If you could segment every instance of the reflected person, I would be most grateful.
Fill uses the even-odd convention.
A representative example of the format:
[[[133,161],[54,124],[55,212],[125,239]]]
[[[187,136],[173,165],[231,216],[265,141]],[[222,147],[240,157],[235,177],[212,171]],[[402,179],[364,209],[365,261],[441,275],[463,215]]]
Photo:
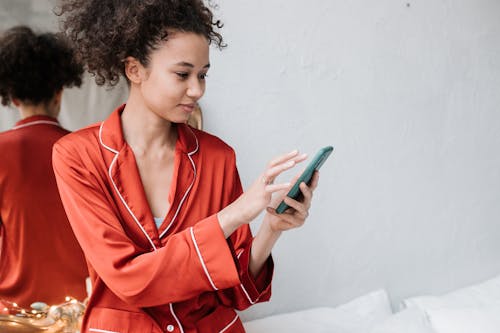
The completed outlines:
[[[5,31],[0,37],[0,95],[3,105],[13,105],[19,113],[20,119],[12,129],[0,133],[0,247],[0,298],[17,304],[26,309],[32,302],[41,301],[51,305],[64,302],[66,295],[82,300],[86,297],[85,282],[88,272],[83,253],[79,247],[65,214],[56,185],[51,158],[53,144],[69,132],[61,127],[57,119],[60,109],[63,87],[80,86],[82,81],[83,68],[76,60],[72,49],[62,36],[50,33],[37,34],[25,26],[18,26]]]

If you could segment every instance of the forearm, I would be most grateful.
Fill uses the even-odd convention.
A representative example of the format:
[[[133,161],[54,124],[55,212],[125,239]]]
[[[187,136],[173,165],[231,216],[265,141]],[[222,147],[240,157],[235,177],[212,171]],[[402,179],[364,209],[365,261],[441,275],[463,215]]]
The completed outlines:
[[[219,212],[217,214],[218,221],[226,239],[238,228],[242,225],[248,223],[245,219],[241,217],[238,213],[237,209],[234,209],[234,205],[230,205],[225,208]]]
[[[265,218],[262,224],[253,240],[251,248],[249,268],[250,272],[254,278],[257,276],[263,267],[265,263],[269,257],[274,246],[281,234],[281,231],[273,231],[270,227]]]

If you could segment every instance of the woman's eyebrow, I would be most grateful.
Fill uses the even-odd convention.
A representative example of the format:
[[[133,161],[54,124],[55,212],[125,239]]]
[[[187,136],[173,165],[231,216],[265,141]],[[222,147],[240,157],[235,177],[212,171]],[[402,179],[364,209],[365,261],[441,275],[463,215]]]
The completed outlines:
[[[180,63],[176,63],[176,65],[186,67],[192,68],[196,67],[192,64],[187,62],[178,62]],[[206,64],[203,68],[210,68],[210,64],[208,64],[210,63]]]

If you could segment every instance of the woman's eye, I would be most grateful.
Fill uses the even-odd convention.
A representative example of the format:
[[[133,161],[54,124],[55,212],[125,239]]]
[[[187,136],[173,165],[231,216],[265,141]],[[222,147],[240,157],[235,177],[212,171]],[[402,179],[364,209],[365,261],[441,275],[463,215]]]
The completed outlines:
[[[180,72],[175,73],[181,78],[184,79],[188,78],[189,74],[190,73]]]
[[[206,73],[202,73],[204,74],[200,74],[199,78],[203,80],[205,80],[208,76],[208,74]]]

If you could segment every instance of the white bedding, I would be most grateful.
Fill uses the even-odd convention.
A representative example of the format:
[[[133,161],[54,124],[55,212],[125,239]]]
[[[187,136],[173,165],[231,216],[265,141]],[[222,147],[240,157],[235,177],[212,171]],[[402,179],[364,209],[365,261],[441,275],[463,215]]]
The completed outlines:
[[[387,294],[384,290],[378,290],[335,308],[321,307],[290,313],[276,315],[243,323],[247,332],[248,333],[280,332],[295,333],[313,332],[317,333],[338,332],[353,333],[362,332],[366,333],[369,328],[391,316],[392,312]]]
[[[403,302],[403,306],[420,310],[426,317],[431,328],[437,333],[500,333],[500,276],[497,277],[478,284],[466,287],[441,296],[424,296],[409,298]]]
[[[403,302],[404,309],[396,313],[392,313],[388,295],[384,290],[375,291],[336,308],[322,307],[272,316],[256,320],[245,322],[244,325],[248,333],[281,332],[293,333],[297,332],[320,333],[500,333],[500,276],[483,283],[463,288],[441,296],[422,296],[409,298]]]

